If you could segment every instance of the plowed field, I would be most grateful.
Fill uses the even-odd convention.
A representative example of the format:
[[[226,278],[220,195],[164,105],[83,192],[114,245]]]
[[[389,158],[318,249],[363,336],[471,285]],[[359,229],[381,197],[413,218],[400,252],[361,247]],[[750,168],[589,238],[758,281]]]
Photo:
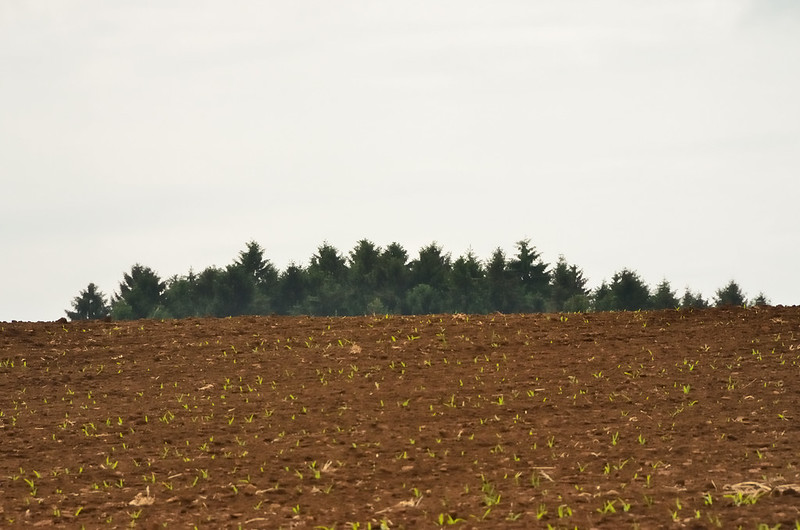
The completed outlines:
[[[65,526],[73,528],[238,528],[425,528],[452,523],[464,528],[663,528],[757,528],[759,524],[796,528],[800,508],[800,308],[770,307],[598,314],[381,316],[350,318],[258,317],[119,322],[0,323],[0,526]]]

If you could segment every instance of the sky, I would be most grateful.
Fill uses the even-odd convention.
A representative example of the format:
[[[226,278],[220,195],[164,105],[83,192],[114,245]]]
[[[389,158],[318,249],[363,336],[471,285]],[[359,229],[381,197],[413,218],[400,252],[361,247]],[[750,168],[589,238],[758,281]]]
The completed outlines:
[[[274,1],[72,0],[68,2],[10,0],[0,3],[0,321],[57,320],[91,281],[110,297],[135,262],[151,267],[164,278],[232,263],[249,240],[258,241],[275,267],[306,263],[324,241],[346,254],[364,237],[383,247],[396,240],[413,256],[434,240],[455,258],[470,250],[484,260],[499,246],[510,256],[519,240],[528,238],[549,264],[561,256],[582,268],[592,288],[624,268],[635,270],[651,287],[666,278],[679,295],[688,287],[708,298],[733,279],[751,299],[762,291],[773,304],[800,304],[800,207],[800,3],[793,0],[423,1]]]

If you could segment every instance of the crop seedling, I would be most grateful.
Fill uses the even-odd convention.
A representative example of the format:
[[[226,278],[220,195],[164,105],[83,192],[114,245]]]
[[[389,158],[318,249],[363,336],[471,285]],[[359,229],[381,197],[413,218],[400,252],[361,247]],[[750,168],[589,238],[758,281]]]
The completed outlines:
[[[597,511],[602,514],[616,513],[616,510],[614,506],[617,500],[605,500],[602,508],[598,508]]]
[[[454,525],[461,522],[465,522],[465,520],[457,517],[453,517],[453,515],[448,513],[440,513],[437,519],[437,523],[439,526],[450,525]]]
[[[756,503],[764,494],[764,492],[745,493],[740,491],[738,491],[731,494],[725,494],[724,497],[730,499],[733,503],[734,506],[751,505]]]
[[[501,496],[496,490],[494,486],[486,480],[484,476],[481,476],[482,482],[482,486],[481,490],[484,494],[483,501],[486,506],[490,508],[500,503]]]

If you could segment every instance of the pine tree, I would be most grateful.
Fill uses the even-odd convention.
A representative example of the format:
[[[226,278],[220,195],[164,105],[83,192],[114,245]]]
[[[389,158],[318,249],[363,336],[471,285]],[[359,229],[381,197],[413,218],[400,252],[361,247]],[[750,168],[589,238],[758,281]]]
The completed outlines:
[[[759,293],[750,303],[751,306],[766,306],[770,305],[770,300],[765,296],[763,292],[759,292]]]
[[[166,285],[154,271],[148,267],[136,263],[129,273],[124,273],[124,281],[120,283],[120,292],[113,297],[112,304],[112,314],[118,319],[131,319],[150,318],[161,302]]]
[[[542,261],[540,255],[527,239],[516,242],[517,254],[506,264],[512,278],[512,287],[516,292],[514,299],[515,305],[510,310],[520,312],[539,312],[544,310],[546,301],[549,297],[550,275],[547,269],[548,265]]]
[[[683,309],[694,308],[707,308],[709,304],[702,296],[698,291],[698,293],[694,293],[687,287],[683,296],[680,303],[680,307]]]
[[[310,313],[316,315],[348,315],[344,302],[348,298],[347,287],[347,280],[348,270],[346,260],[335,247],[326,242],[318,248],[317,253],[312,256],[307,272],[307,276],[309,284],[309,295],[307,299],[307,308]]]
[[[451,270],[451,258],[449,253],[444,253],[441,246],[434,242],[420,249],[418,258],[412,261],[410,265],[412,282],[416,285],[425,284],[430,286],[440,294],[446,291],[448,281]]]
[[[410,268],[408,262],[408,253],[399,243],[393,242],[381,252],[376,272],[376,281],[378,290],[377,297],[389,313],[403,313],[405,309],[405,299],[410,282]]]
[[[672,290],[669,282],[665,279],[657,285],[657,286],[650,298],[650,307],[654,309],[674,309],[679,306],[679,302],[674,291]]]
[[[649,290],[646,284],[635,271],[626,268],[614,274],[612,281],[609,287],[614,299],[615,305],[614,309],[632,311],[644,309],[648,309],[650,296]]]
[[[486,283],[488,299],[488,310],[509,313],[515,310],[520,294],[519,283],[510,270],[509,271],[505,255],[500,247],[496,248],[486,266]]]
[[[79,292],[79,296],[75,297],[72,303],[73,311],[65,310],[67,316],[72,320],[84,320],[101,319],[107,317],[110,313],[110,308],[103,293],[97,287],[94,283],[89,283],[86,289]]]
[[[466,255],[461,256],[452,264],[451,281],[451,293],[450,297],[454,312],[480,313],[485,311],[485,291],[484,286],[485,272],[480,262],[470,249]]]
[[[348,313],[353,314],[363,314],[372,313],[379,309],[386,309],[378,294],[379,269],[381,249],[372,242],[362,238],[348,256],[348,272],[349,298],[346,302]]]
[[[306,271],[300,266],[294,263],[290,263],[286,269],[279,277],[278,289],[277,308],[281,314],[300,314],[304,312],[304,303],[307,295],[308,283]]]
[[[719,307],[728,306],[741,306],[745,305],[746,299],[738,284],[732,279],[727,285],[717,290],[715,295],[714,302],[715,306]]]
[[[586,288],[587,281],[583,274],[583,271],[575,265],[569,265],[562,254],[551,274],[550,289],[550,301],[551,309],[555,311],[565,311],[585,310],[588,306],[588,296],[589,292]]]

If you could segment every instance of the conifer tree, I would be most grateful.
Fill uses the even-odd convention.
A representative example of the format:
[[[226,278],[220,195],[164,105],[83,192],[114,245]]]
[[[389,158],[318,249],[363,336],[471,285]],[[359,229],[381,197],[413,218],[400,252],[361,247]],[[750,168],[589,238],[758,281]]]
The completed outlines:
[[[583,274],[583,271],[575,265],[569,265],[564,256],[561,255],[551,274],[550,289],[550,299],[551,309],[555,311],[567,311],[586,310],[588,307],[588,296],[589,292],[586,288],[587,281]]]
[[[745,304],[746,298],[739,286],[733,279],[727,285],[717,290],[714,299],[714,303],[716,307],[731,306],[741,306]]]
[[[80,291],[78,296],[74,298],[72,305],[73,311],[65,311],[70,320],[84,320],[101,319],[107,317],[110,313],[110,308],[103,293],[97,287],[94,283],[89,283],[86,289]]]
[[[680,305],[675,293],[671,288],[670,283],[665,279],[657,285],[657,286],[650,298],[650,307],[653,309],[672,309],[676,308]]]
[[[118,319],[135,319],[148,318],[152,316],[162,301],[162,295],[166,287],[165,281],[163,283],[157,273],[150,268],[137,263],[131,269],[130,273],[125,273],[120,284],[120,291],[112,298],[112,314]]]
[[[613,309],[622,310],[634,311],[648,308],[650,296],[649,290],[646,284],[637,273],[626,268],[614,274],[612,281],[609,287],[614,301],[614,305]]]

